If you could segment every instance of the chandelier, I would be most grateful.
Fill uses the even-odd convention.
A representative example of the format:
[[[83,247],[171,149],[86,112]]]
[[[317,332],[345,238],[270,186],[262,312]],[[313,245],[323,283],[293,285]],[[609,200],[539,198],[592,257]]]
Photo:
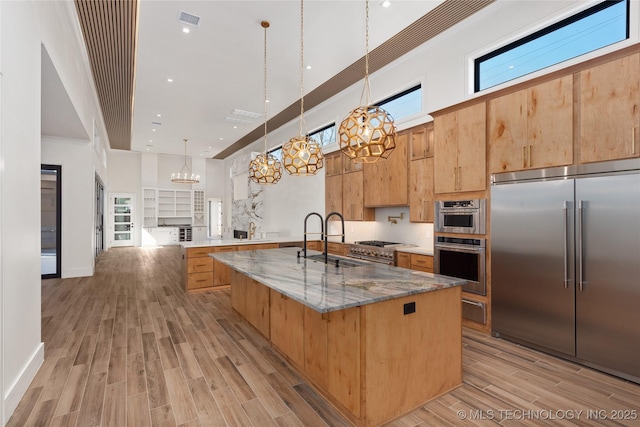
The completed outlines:
[[[259,184],[275,184],[282,178],[282,166],[280,161],[274,156],[267,151],[267,62],[267,29],[270,25],[268,21],[262,21],[261,25],[264,30],[264,153],[256,156],[249,164],[249,176],[252,181]]]
[[[300,7],[300,23],[301,33],[300,44],[301,48],[300,63],[300,89],[301,93],[300,104],[300,126],[299,135],[289,140],[282,148],[282,162],[286,171],[291,175],[303,176],[310,175],[314,175],[323,167],[324,157],[320,144],[312,138],[305,134],[304,115],[304,0],[301,0]]]
[[[190,184],[199,183],[200,176],[192,173],[191,169],[187,163],[186,146],[188,139],[183,139],[184,143],[184,164],[182,168],[179,173],[171,173],[171,181],[175,183],[183,183]]]
[[[370,98],[369,69],[369,2],[366,0],[365,38],[366,42],[365,67],[364,85],[360,101],[361,105],[353,110],[342,122],[339,128],[339,140],[340,150],[354,162],[359,163],[373,163],[379,160],[388,158],[395,147],[396,128],[393,119],[390,114],[380,107],[371,104]]]

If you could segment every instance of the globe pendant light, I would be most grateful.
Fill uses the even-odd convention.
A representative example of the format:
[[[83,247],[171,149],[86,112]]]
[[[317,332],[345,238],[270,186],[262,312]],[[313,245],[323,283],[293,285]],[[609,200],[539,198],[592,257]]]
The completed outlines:
[[[369,1],[365,0],[366,8],[365,35],[366,43],[364,87],[361,97],[361,105],[353,110],[342,122],[339,128],[339,140],[340,150],[354,162],[359,163],[374,163],[381,159],[386,159],[391,153],[395,147],[396,128],[393,119],[390,114],[380,107],[371,104],[370,99],[369,68],[369,33],[368,29],[369,13]]]
[[[181,183],[190,184],[199,183],[200,176],[192,173],[190,168],[187,163],[186,146],[188,140],[183,138],[184,144],[184,164],[182,168],[179,173],[172,173],[171,177],[171,181],[175,183]]]
[[[301,48],[300,88],[301,92],[300,105],[301,109],[300,118],[300,126],[299,135],[291,139],[282,146],[282,162],[286,171],[291,175],[301,176],[314,175],[323,167],[324,157],[321,147],[314,139],[305,134],[304,117],[304,10],[304,0],[301,0],[300,6],[301,16],[300,22],[301,34],[300,44]]]
[[[267,35],[267,29],[270,25],[268,21],[262,21],[261,25],[264,29],[264,121],[264,153],[256,156],[249,164],[249,176],[252,181],[259,184],[275,184],[282,178],[282,165],[278,159],[267,151]]]

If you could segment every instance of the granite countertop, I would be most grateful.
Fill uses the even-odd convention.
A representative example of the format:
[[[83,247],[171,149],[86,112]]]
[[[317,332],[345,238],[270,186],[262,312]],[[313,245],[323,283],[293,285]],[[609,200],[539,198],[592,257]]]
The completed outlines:
[[[210,239],[188,242],[180,242],[180,246],[187,248],[192,248],[212,246],[247,245],[254,244],[277,243],[297,242],[301,242],[304,240],[302,236],[298,237],[294,236],[294,237],[288,236],[290,237],[279,237],[264,239],[252,239],[254,240],[242,239],[242,240],[233,238],[229,239]],[[320,239],[308,238],[308,241],[314,241]]]
[[[339,310],[441,289],[465,284],[466,280],[399,268],[379,263],[370,262],[332,255],[330,257],[346,264],[356,264],[351,267],[345,266],[335,267],[334,263],[324,264],[323,260],[304,259],[296,257],[297,248],[281,248],[264,250],[216,253],[208,255],[261,283],[321,313]],[[308,250],[308,255],[323,255],[319,252]]]
[[[402,252],[418,254],[432,256],[434,255],[434,251],[432,247],[431,248],[425,247],[404,247],[396,249],[398,252]]]

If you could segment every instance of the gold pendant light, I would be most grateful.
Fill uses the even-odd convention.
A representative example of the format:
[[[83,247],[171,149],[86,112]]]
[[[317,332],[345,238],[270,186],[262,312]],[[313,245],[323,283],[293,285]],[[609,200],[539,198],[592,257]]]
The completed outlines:
[[[369,70],[369,33],[368,29],[369,13],[369,1],[365,0],[366,10],[365,33],[366,45],[364,86],[360,101],[362,105],[354,109],[342,122],[339,128],[339,140],[340,150],[354,162],[359,163],[373,163],[381,159],[386,159],[391,153],[395,147],[396,128],[393,119],[390,114],[380,107],[371,104],[370,97]]]
[[[200,176],[192,173],[191,168],[188,166],[187,161],[186,149],[187,139],[183,139],[184,143],[184,164],[182,168],[179,173],[172,173],[171,177],[171,181],[175,183],[183,183],[190,184],[199,183]]]
[[[278,159],[267,151],[267,145],[267,58],[267,29],[270,25],[268,21],[262,21],[261,25],[264,30],[264,133],[264,153],[258,155],[250,162],[249,169],[250,179],[256,183],[261,184],[275,184],[282,178],[282,165]]]
[[[291,175],[303,176],[314,175],[323,167],[324,157],[320,144],[310,137],[305,134],[304,115],[304,13],[304,0],[301,0],[300,7],[300,19],[301,37],[300,42],[301,50],[300,87],[301,93],[300,104],[301,108],[300,119],[300,128],[299,135],[291,139],[282,146],[282,162],[286,171]]]

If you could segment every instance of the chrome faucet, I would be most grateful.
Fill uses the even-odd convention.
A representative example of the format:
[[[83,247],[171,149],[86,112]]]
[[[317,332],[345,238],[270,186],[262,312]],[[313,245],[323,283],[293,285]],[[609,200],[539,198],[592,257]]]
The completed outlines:
[[[255,235],[256,229],[256,225],[252,220],[249,224],[248,236],[248,240],[252,240]]]
[[[316,212],[312,212],[307,215],[306,216],[304,222],[304,233],[303,248],[304,258],[308,257],[307,256],[307,235],[310,234],[320,234],[320,241],[324,240],[324,230],[323,219],[321,215]],[[307,221],[310,216],[318,216],[320,219],[321,228],[321,232],[319,233],[308,233],[307,230]]]
[[[343,215],[335,211],[328,214],[325,219],[325,228],[327,231],[324,236],[324,252],[325,264],[329,263],[328,262],[328,236],[329,238],[328,229],[328,222],[330,218],[335,215],[339,217],[341,221],[341,226],[342,230],[341,234],[330,235],[333,236],[341,236],[342,243],[345,243],[345,231],[344,220]]]

